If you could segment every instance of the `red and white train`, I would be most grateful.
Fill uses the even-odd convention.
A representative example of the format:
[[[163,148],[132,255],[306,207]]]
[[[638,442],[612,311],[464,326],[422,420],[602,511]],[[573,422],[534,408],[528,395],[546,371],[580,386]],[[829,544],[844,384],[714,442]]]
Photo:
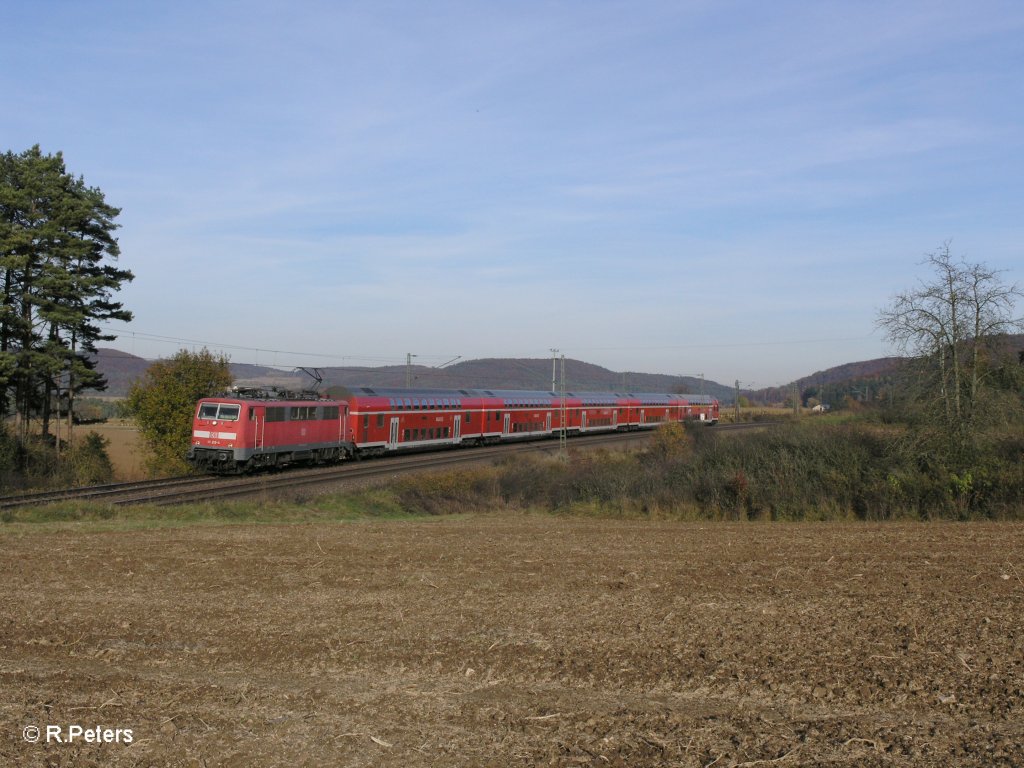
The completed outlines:
[[[196,467],[215,472],[234,473],[301,462],[318,463],[405,451],[556,437],[564,429],[567,435],[655,428],[663,423],[695,420],[715,425],[719,417],[719,402],[710,396],[686,394],[565,393],[565,397],[550,391],[357,388],[348,400],[321,399],[312,393],[294,396],[256,390],[237,389],[228,396],[202,399],[195,413],[188,460]]]

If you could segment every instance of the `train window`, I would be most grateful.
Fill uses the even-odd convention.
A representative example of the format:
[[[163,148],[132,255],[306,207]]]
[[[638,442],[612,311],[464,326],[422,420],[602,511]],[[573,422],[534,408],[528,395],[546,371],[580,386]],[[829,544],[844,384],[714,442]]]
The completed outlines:
[[[412,407],[412,402],[410,399],[406,398],[404,400],[404,404],[406,409],[411,409]]]
[[[250,408],[248,413],[249,421],[255,421],[256,419],[256,409],[254,408]]]
[[[377,427],[383,427],[385,419],[383,414],[378,414],[376,423]],[[366,416],[367,420],[370,417]],[[368,423],[367,426],[368,428]]]
[[[369,415],[364,415],[363,418],[363,428],[364,432],[369,430]]]
[[[266,422],[282,422],[286,420],[286,409],[282,407],[268,407],[266,410]]]
[[[323,408],[322,416],[322,420],[337,420],[339,417],[339,406],[327,406]]]
[[[403,432],[403,441],[407,443],[410,439],[410,430],[406,428]]]
[[[238,421],[240,413],[240,406],[236,405],[221,403],[203,403],[200,409],[199,418],[206,419],[214,419],[226,421]]]

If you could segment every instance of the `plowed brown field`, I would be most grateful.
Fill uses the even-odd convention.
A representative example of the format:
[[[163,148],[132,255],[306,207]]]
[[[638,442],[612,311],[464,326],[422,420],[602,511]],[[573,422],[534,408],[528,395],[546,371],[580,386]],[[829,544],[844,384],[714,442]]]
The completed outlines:
[[[207,526],[107,532],[12,530],[0,534],[3,595],[0,617],[0,766],[459,766],[474,765],[711,766],[921,766],[1024,765],[1024,524],[699,524],[597,521],[530,516],[496,516],[422,521],[282,526]],[[132,743],[88,743],[84,732],[95,727],[132,730]],[[75,724],[84,731],[73,743],[46,743],[46,726],[59,727],[64,741]]]

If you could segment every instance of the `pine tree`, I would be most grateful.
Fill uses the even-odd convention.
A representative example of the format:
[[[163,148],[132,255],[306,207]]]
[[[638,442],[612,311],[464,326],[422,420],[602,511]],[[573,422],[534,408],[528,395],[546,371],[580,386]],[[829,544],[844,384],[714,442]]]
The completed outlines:
[[[44,434],[49,432],[52,403],[57,392],[68,398],[69,422],[74,393],[86,387],[97,389],[106,386],[90,358],[97,341],[113,338],[102,333],[98,323],[114,319],[128,322],[132,314],[111,296],[134,277],[130,271],[113,266],[119,255],[114,219],[121,211],[107,204],[101,191],[68,174],[61,153],[44,156],[38,145],[20,154],[9,152],[0,157],[0,414],[16,413],[18,439],[23,442],[29,434],[29,420],[36,414],[41,414]]]

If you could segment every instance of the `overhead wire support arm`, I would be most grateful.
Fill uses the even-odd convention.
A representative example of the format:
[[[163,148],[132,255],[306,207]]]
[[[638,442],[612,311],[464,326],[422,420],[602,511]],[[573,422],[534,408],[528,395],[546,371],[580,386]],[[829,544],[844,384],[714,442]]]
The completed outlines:
[[[306,374],[316,382],[316,387],[322,386],[323,381],[323,375],[321,369],[317,368],[308,368],[299,366],[294,369]]]

